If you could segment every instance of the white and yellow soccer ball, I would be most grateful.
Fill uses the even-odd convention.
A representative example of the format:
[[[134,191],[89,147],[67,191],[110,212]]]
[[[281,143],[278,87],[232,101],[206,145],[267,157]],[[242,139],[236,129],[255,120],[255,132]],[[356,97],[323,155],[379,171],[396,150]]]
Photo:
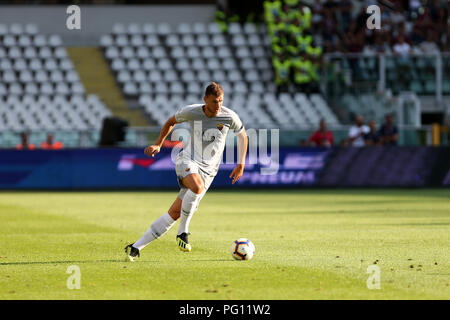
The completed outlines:
[[[240,238],[233,242],[233,243],[231,247],[231,251],[232,257],[236,260],[249,260],[253,258],[255,251],[255,247],[253,243],[249,240],[245,238]]]

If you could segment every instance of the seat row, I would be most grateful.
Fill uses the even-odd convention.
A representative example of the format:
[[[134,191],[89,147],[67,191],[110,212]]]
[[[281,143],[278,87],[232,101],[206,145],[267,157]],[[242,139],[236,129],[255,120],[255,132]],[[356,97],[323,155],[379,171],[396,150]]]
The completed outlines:
[[[0,96],[17,95],[26,94],[35,95],[39,94],[44,95],[51,95],[58,94],[62,95],[77,94],[84,94],[85,90],[83,84],[80,82],[75,82],[71,83],[63,82],[52,83],[48,82],[44,82],[42,83],[28,83],[24,85],[17,83],[11,83],[7,86],[3,85],[0,86]]]
[[[73,96],[70,100],[62,96],[57,96],[53,99],[34,98],[33,96],[26,96],[22,98],[13,96],[9,96],[7,100],[3,102],[4,108],[0,108],[0,131],[9,130],[77,130],[100,129],[104,118],[112,115],[111,113],[97,97],[91,95],[87,98],[80,96]]]
[[[116,35],[123,34],[127,34],[131,35],[136,34],[154,34],[167,35],[172,33],[187,34],[203,34],[205,33],[213,35],[223,34],[220,28],[216,23],[195,23],[191,24],[187,23],[181,23],[176,26],[173,26],[167,23],[161,23],[157,24],[147,23],[143,24],[133,23],[127,25],[123,23],[117,23],[113,25],[112,34]],[[261,32],[265,32],[265,28],[263,25],[259,26],[252,23],[244,23],[242,26],[235,23],[229,24],[229,34],[243,33],[250,34]]]
[[[24,48],[33,46],[36,47],[45,47],[43,46],[57,47],[62,46],[62,38],[58,35],[48,35],[37,34],[32,36],[26,35],[4,35],[2,41],[2,45],[6,47],[14,47],[16,46]]]
[[[40,70],[35,71],[27,69],[26,70],[16,71],[6,71],[0,72],[0,77],[5,83],[9,83],[17,81],[22,83],[35,82],[65,82],[75,82],[80,81],[78,74],[73,70],[65,70],[67,71],[57,69],[52,71]],[[0,88],[2,85],[0,82]]]
[[[166,37],[153,34],[145,35],[116,35],[110,34],[108,35],[103,35],[100,39],[100,45],[103,47],[112,47],[110,46],[124,47],[128,46],[135,47],[139,47],[145,45],[150,46],[167,45],[168,47],[181,46],[187,47],[192,46],[204,47],[209,46],[221,47],[227,45],[229,41],[231,44],[237,46],[241,45],[258,46],[266,44],[266,45],[270,45],[269,38],[262,35],[256,34],[247,35],[239,34],[227,37],[226,35],[215,35],[201,34],[197,35],[191,34],[171,34],[166,36]]]
[[[211,71],[207,69],[197,70],[184,70],[178,71],[171,69],[162,71],[158,70],[147,71],[137,69],[139,70],[120,70],[117,75],[117,81],[120,83],[133,82],[149,82],[153,83],[162,82],[200,82],[205,83],[212,80],[223,82],[235,82],[239,81],[256,82],[269,82],[272,78],[272,72],[261,72],[257,70],[251,70],[247,72],[243,72],[239,69],[224,70],[218,69],[212,69]]]
[[[67,52],[64,47],[60,47],[52,48],[47,46],[39,47],[33,47],[31,46],[26,48],[14,47],[0,47],[0,59],[7,58],[14,59],[21,58],[30,59],[34,58],[38,58],[45,59],[53,57],[58,58],[67,58]]]

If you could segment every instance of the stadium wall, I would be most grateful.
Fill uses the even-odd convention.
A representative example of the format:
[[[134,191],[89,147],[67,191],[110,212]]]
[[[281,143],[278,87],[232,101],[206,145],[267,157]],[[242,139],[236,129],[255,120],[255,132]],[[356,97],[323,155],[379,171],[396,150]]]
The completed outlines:
[[[66,21],[69,16],[66,12],[68,5],[44,6],[0,6],[0,19],[1,23],[6,24],[19,23],[23,24],[32,23],[37,25],[41,33],[48,34],[59,34],[63,39],[64,46],[98,46],[101,35],[110,34],[114,23],[122,23],[126,25],[132,23],[136,23],[140,24],[147,23],[168,23],[172,25],[176,25],[180,23],[213,22],[216,6],[214,5],[147,5],[143,6],[133,5],[116,5],[112,6],[98,5],[79,5],[81,12],[81,30],[69,30],[66,26]]]
[[[232,187],[229,175],[234,167],[233,163],[222,165],[212,185],[219,188],[316,187],[450,187],[450,149],[441,147],[401,147],[337,148],[329,149],[297,147],[293,148],[280,148],[278,166],[275,174],[263,174],[263,168],[268,168],[265,160],[248,163],[243,177]],[[146,157],[140,148],[96,149],[36,150],[32,151],[0,150],[0,189],[16,190],[43,189],[60,190],[125,189],[174,189],[178,188],[172,149],[165,149],[155,158]]]

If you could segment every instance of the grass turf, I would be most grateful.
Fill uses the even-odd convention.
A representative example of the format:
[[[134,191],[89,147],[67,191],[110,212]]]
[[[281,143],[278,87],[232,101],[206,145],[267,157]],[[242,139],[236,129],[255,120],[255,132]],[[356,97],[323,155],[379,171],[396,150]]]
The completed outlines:
[[[176,196],[176,192],[17,193],[4,191],[0,196],[0,299],[450,299],[450,190],[291,190],[281,191],[208,192],[194,216],[190,227],[193,252],[184,254],[177,249],[175,239],[178,224],[164,236],[144,249],[137,263],[125,263],[123,249],[126,244],[138,239],[154,220],[166,211]],[[241,236],[252,240],[257,248],[252,261],[233,261],[230,254],[231,242]],[[381,269],[381,290],[368,290],[366,283],[368,266],[376,263]],[[69,290],[66,285],[67,267],[78,265],[81,271],[81,290]]]

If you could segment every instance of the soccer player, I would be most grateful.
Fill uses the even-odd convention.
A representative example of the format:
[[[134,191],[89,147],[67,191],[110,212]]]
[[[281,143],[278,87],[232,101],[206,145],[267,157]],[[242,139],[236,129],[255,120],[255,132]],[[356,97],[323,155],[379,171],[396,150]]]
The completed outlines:
[[[233,184],[240,179],[243,174],[247,149],[247,137],[245,129],[238,115],[227,107],[222,106],[224,89],[218,84],[213,81],[206,89],[204,97],[204,104],[195,104],[186,106],[178,110],[175,115],[169,118],[161,130],[159,137],[154,145],[148,146],[144,151],[146,155],[154,157],[159,151],[164,141],[177,123],[189,122],[190,128],[190,141],[178,155],[176,161],[176,172],[180,189],[178,196],[167,212],[156,220],[138,241],[125,247],[127,259],[133,261],[136,256],[140,257],[140,251],[152,241],[164,235],[174,224],[179,217],[180,223],[176,239],[180,251],[188,252],[192,249],[188,239],[188,228],[193,215],[217,173],[222,159],[227,134],[230,129],[234,131],[238,139],[238,163],[230,175]]]

